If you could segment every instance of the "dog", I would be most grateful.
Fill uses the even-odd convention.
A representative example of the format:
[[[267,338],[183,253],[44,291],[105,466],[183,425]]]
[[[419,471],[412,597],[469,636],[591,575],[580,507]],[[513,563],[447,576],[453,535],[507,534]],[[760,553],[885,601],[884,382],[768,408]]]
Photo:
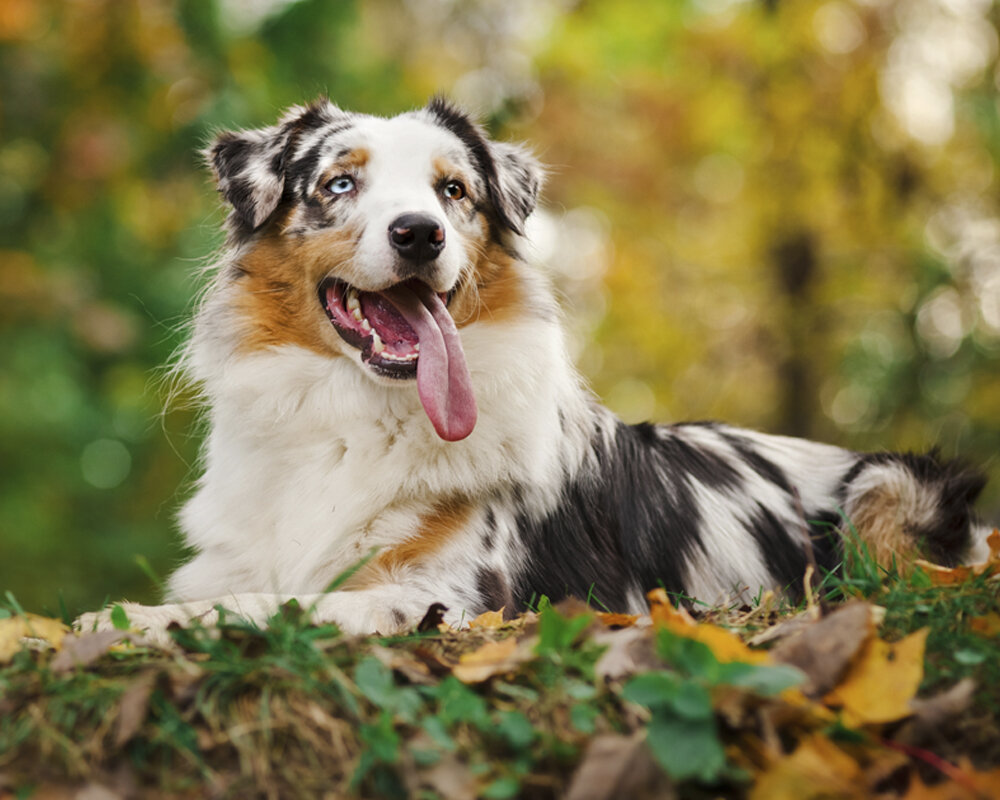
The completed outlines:
[[[324,99],[291,109],[272,127],[220,134],[204,153],[228,210],[226,244],[212,272],[181,364],[202,391],[210,425],[198,487],[180,514],[181,529],[196,555],[169,578],[167,606],[124,605],[132,625],[161,636],[169,622],[215,621],[218,606],[261,624],[291,597],[350,634],[412,630],[434,602],[445,606],[444,620],[455,627],[489,609],[517,615],[543,594],[554,602],[571,594],[620,612],[645,612],[647,591],[656,587],[707,603],[747,602],[768,588],[799,597],[808,564],[833,570],[844,557],[846,537],[856,536],[884,565],[922,555],[946,565],[985,558],[985,530],[970,508],[985,483],[982,475],[933,454],[862,454],[833,446],[712,423],[627,425],[594,400],[567,356],[556,300],[543,275],[524,259],[525,225],[539,198],[544,170],[524,147],[493,140],[470,117],[443,99],[390,119],[348,112]],[[109,625],[108,611],[83,618],[83,627]],[[335,591],[326,592],[332,581],[362,563]]]

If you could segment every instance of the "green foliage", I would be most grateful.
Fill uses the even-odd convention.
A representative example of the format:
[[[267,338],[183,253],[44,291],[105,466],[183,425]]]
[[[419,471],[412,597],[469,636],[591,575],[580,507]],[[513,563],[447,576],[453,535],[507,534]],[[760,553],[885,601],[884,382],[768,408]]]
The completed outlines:
[[[679,781],[694,779],[711,784],[727,773],[726,759],[713,708],[711,690],[725,686],[739,687],[764,696],[774,695],[802,681],[800,671],[784,666],[761,666],[735,662],[721,663],[704,643],[663,630],[657,634],[657,651],[672,670],[651,671],[633,678],[624,686],[623,698],[648,708],[652,715],[648,727],[647,740],[654,757],[671,777]]]

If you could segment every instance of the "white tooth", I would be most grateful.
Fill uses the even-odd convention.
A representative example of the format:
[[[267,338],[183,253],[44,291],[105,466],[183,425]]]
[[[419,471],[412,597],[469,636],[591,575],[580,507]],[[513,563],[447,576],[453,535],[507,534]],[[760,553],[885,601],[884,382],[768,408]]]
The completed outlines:
[[[413,348],[415,353],[419,352],[420,348],[420,347],[419,343],[415,343]]]
[[[361,324],[362,330],[367,333],[372,331],[370,323],[367,319],[362,319]]]
[[[354,318],[358,321],[362,321],[364,318],[362,313],[359,307],[355,307],[352,311]]]
[[[380,354],[384,351],[385,347],[377,332],[372,332],[373,342],[373,350],[376,354]]]
[[[360,308],[359,298],[354,290],[350,290],[348,294],[347,301],[347,308],[352,311]]]

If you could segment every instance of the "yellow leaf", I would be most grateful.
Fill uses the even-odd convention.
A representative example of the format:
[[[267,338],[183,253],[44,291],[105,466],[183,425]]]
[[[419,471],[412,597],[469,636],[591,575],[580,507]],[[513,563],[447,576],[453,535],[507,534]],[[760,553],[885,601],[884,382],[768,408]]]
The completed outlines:
[[[869,796],[865,789],[862,770],[858,763],[823,736],[815,735],[804,740],[791,755],[775,761],[758,779],[749,795],[750,800],[829,800],[833,798],[840,800],[860,800]]]
[[[504,620],[503,616],[504,608],[502,608],[498,611],[488,611],[481,614],[469,622],[470,628],[493,629],[499,628],[504,624]]]
[[[718,661],[725,662],[763,663],[771,660],[766,652],[753,651],[736,635],[721,627],[707,623],[698,624],[684,609],[677,610],[673,607],[662,587],[648,593],[653,623],[658,627],[665,628],[676,634],[701,642],[710,648]]]
[[[531,647],[521,647],[515,638],[511,637],[498,642],[490,642],[470,653],[465,653],[451,671],[463,683],[480,683],[495,675],[512,671],[520,664],[532,658]]]
[[[868,640],[838,686],[825,696],[824,701],[829,705],[842,707],[848,724],[884,723],[898,720],[911,714],[910,700],[915,696],[923,675],[923,662],[925,643],[929,629],[924,628],[897,642],[891,644],[874,637]]]
[[[651,617],[654,623],[661,626],[671,622],[693,626],[697,624],[687,611],[683,609],[675,609],[663,588],[657,588],[647,593],[647,598],[649,602]]]
[[[41,639],[51,644],[54,649],[58,650],[69,629],[60,621],[28,613],[0,620],[0,663],[7,663],[21,648],[25,638]]]
[[[983,616],[970,619],[969,624],[970,629],[987,637],[992,637],[1000,635],[1000,615],[996,612],[990,612]]]

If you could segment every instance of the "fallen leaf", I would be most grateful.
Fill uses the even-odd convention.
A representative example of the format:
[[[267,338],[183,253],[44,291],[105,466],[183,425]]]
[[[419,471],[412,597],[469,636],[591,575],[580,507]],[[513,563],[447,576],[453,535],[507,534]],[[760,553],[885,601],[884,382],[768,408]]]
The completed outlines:
[[[849,724],[884,723],[901,719],[913,713],[910,703],[916,693],[923,676],[923,658],[928,629],[923,628],[895,643],[888,643],[875,637],[869,638],[848,670],[842,682],[824,697],[824,703],[843,708],[845,718]]]
[[[749,794],[749,800],[831,800],[861,800],[870,796],[865,787],[861,768],[858,763],[824,736],[814,735],[804,740],[791,755],[779,759],[761,774]]]
[[[431,676],[431,671],[426,663],[407,651],[388,648],[373,644],[370,648],[371,654],[385,666],[401,674],[411,683],[421,685],[433,685],[435,682]]]
[[[69,631],[69,627],[58,620],[29,613],[24,613],[0,620],[0,663],[6,663],[25,645],[25,639],[36,639],[47,643],[57,650],[61,647],[64,638]]]
[[[988,561],[995,561],[1000,560],[1000,529],[995,528],[986,540],[990,550]]]
[[[661,798],[669,800],[677,795],[666,775],[657,767],[645,742],[644,731],[638,731],[630,736],[614,735],[597,736],[589,744],[572,778],[565,796],[567,800],[617,800],[622,797],[634,800],[642,798]]]
[[[763,629],[748,640],[750,646],[757,647],[775,641],[787,638],[801,631],[816,622],[811,612],[805,610]]]
[[[481,614],[469,622],[469,628],[477,628],[490,630],[502,627],[504,623],[504,607],[497,611],[488,611]]]
[[[105,654],[113,645],[131,637],[127,631],[115,630],[106,630],[69,636],[64,639],[63,646],[59,653],[53,660],[51,666],[54,672],[67,672],[75,668],[88,666]]]
[[[918,774],[914,774],[903,800],[991,800],[1000,796],[1000,767],[986,772],[978,772],[966,758],[962,758],[955,769],[955,775],[952,780],[927,786]]]
[[[698,623],[683,609],[678,610],[673,607],[662,587],[647,593],[650,604],[650,614],[655,626],[667,629],[676,634],[701,642],[710,648],[718,661],[724,663],[736,661],[753,664],[767,662],[771,658],[764,652],[751,650],[737,635],[721,627],[708,623]]]
[[[989,556],[985,562],[969,565],[960,565],[949,568],[918,558],[914,563],[920,567],[929,577],[934,585],[952,585],[964,582],[974,576],[991,576],[1000,575],[1000,529],[995,529],[986,539],[990,551]]]
[[[478,781],[466,764],[453,754],[448,753],[431,768],[421,772],[419,778],[420,784],[433,790],[437,795],[448,800],[474,800],[477,796]]]
[[[846,673],[848,667],[864,643],[875,634],[875,626],[871,606],[862,602],[851,602],[817,621],[800,628],[798,633],[783,640],[769,652],[774,660],[797,667],[807,675],[807,681],[800,687],[807,696],[816,697],[826,694],[838,684]]]
[[[625,628],[633,626],[639,618],[639,615],[617,613],[597,612],[597,617],[606,627],[615,628]]]
[[[935,739],[944,724],[962,715],[970,708],[976,688],[976,682],[970,678],[965,678],[946,690],[928,698],[915,698],[909,702],[914,715],[893,736],[893,740],[906,744],[918,745]]]
[[[452,672],[463,683],[480,683],[495,675],[510,672],[517,668],[520,664],[532,659],[534,656],[529,642],[521,643],[513,637],[497,642],[489,642],[472,652],[462,655],[458,664],[454,666]]]
[[[996,612],[990,612],[983,616],[979,617],[975,617],[969,620],[969,626],[972,631],[976,632],[988,637],[992,637],[1000,635],[1000,615]]]
[[[595,676],[600,680],[618,680],[631,676],[637,672],[661,667],[661,662],[655,651],[654,643],[650,628],[629,627],[629,628],[597,630],[592,637],[593,643],[607,647],[594,665]]]
[[[123,695],[120,703],[115,733],[115,747],[121,747],[136,735],[146,718],[149,707],[149,702],[158,677],[158,670],[149,670],[133,681]]]
[[[650,607],[650,615],[654,624],[663,625],[670,623],[685,624],[691,626],[697,626],[696,622],[684,608],[678,609],[673,606],[668,597],[665,590],[661,587],[647,592],[647,597]]]

